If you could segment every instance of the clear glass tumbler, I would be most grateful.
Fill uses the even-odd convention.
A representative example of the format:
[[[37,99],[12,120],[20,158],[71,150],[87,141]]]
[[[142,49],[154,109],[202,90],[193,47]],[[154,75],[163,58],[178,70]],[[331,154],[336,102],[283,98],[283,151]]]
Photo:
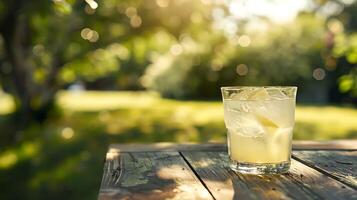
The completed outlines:
[[[284,173],[288,171],[290,167],[290,163],[292,144],[292,136],[295,119],[295,110],[297,87],[289,86],[267,86],[259,87],[238,86],[234,87],[221,87],[224,107],[224,118],[227,131],[228,151],[231,163],[231,168],[235,171],[252,174],[275,174]]]

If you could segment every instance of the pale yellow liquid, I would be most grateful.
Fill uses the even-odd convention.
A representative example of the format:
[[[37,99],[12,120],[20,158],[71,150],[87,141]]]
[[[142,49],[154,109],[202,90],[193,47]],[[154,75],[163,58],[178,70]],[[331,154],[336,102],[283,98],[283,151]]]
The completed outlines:
[[[257,101],[227,100],[224,102],[225,108],[225,120],[228,131],[228,147],[230,158],[235,161],[249,163],[278,163],[290,161],[292,134],[294,123],[295,100],[291,99],[286,99],[282,100],[269,100]]]
[[[282,129],[276,130],[275,136],[270,135],[269,132],[266,136],[260,137],[247,137],[243,136],[238,133],[228,131],[228,136],[229,154],[232,160],[241,162],[258,163],[279,163],[291,160],[290,159],[291,148],[291,144],[292,128]]]

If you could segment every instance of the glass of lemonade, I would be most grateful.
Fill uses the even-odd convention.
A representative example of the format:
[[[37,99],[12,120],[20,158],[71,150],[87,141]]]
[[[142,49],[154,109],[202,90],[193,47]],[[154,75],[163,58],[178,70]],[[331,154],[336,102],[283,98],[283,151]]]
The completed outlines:
[[[224,118],[226,127],[228,131],[228,151],[231,163],[231,169],[242,173],[259,174],[283,173],[289,171],[292,145],[292,136],[295,119],[295,103],[297,87],[287,86],[268,86],[258,87],[239,86],[235,87],[221,87],[224,107]]]

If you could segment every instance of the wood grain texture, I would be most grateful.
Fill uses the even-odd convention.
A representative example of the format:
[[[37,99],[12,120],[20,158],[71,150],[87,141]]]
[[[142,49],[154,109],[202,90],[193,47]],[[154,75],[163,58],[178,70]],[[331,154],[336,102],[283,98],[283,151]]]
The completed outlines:
[[[143,144],[111,144],[108,152],[144,152],[155,151],[153,152],[162,151],[183,151],[181,150],[190,151],[203,151],[207,150],[212,151],[221,151],[227,149],[227,145],[222,143],[206,143],[202,144],[188,143],[181,144],[173,143],[169,143],[161,142],[163,143]]]
[[[357,189],[357,151],[297,151],[293,152],[293,156],[300,161],[307,165],[325,173],[347,184],[356,189]]]
[[[296,150],[357,150],[357,140],[341,140],[321,141],[306,141],[302,140],[300,141],[293,141],[293,149]]]
[[[331,178],[297,161],[293,160],[291,169],[288,174],[280,175],[245,175],[233,172],[229,169],[228,162],[228,155],[224,152],[196,152],[184,151],[182,154],[211,192],[216,199],[356,199],[357,195],[355,190],[342,183]]]
[[[135,153],[108,153],[104,167],[104,172],[98,199],[102,200],[113,199],[197,199],[213,199],[210,194],[197,178],[183,159],[178,152],[151,152],[147,153],[143,152],[139,152]]]
[[[224,151],[227,149],[227,145],[224,143],[210,143],[200,144],[188,143],[184,144],[170,143],[155,143],[151,144],[114,144],[110,145],[108,152],[113,152],[111,153],[120,152],[138,152],[159,151]],[[324,149],[329,150],[357,150],[357,140],[334,140],[332,141],[293,141],[293,149],[298,150],[320,150]]]

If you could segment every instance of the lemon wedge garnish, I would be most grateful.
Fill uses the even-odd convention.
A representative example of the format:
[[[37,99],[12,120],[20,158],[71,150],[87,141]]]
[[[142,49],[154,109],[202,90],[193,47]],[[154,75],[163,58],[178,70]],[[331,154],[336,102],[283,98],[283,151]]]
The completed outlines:
[[[260,115],[256,115],[257,120],[264,126],[268,127],[279,128],[279,126],[271,120],[265,117]]]

